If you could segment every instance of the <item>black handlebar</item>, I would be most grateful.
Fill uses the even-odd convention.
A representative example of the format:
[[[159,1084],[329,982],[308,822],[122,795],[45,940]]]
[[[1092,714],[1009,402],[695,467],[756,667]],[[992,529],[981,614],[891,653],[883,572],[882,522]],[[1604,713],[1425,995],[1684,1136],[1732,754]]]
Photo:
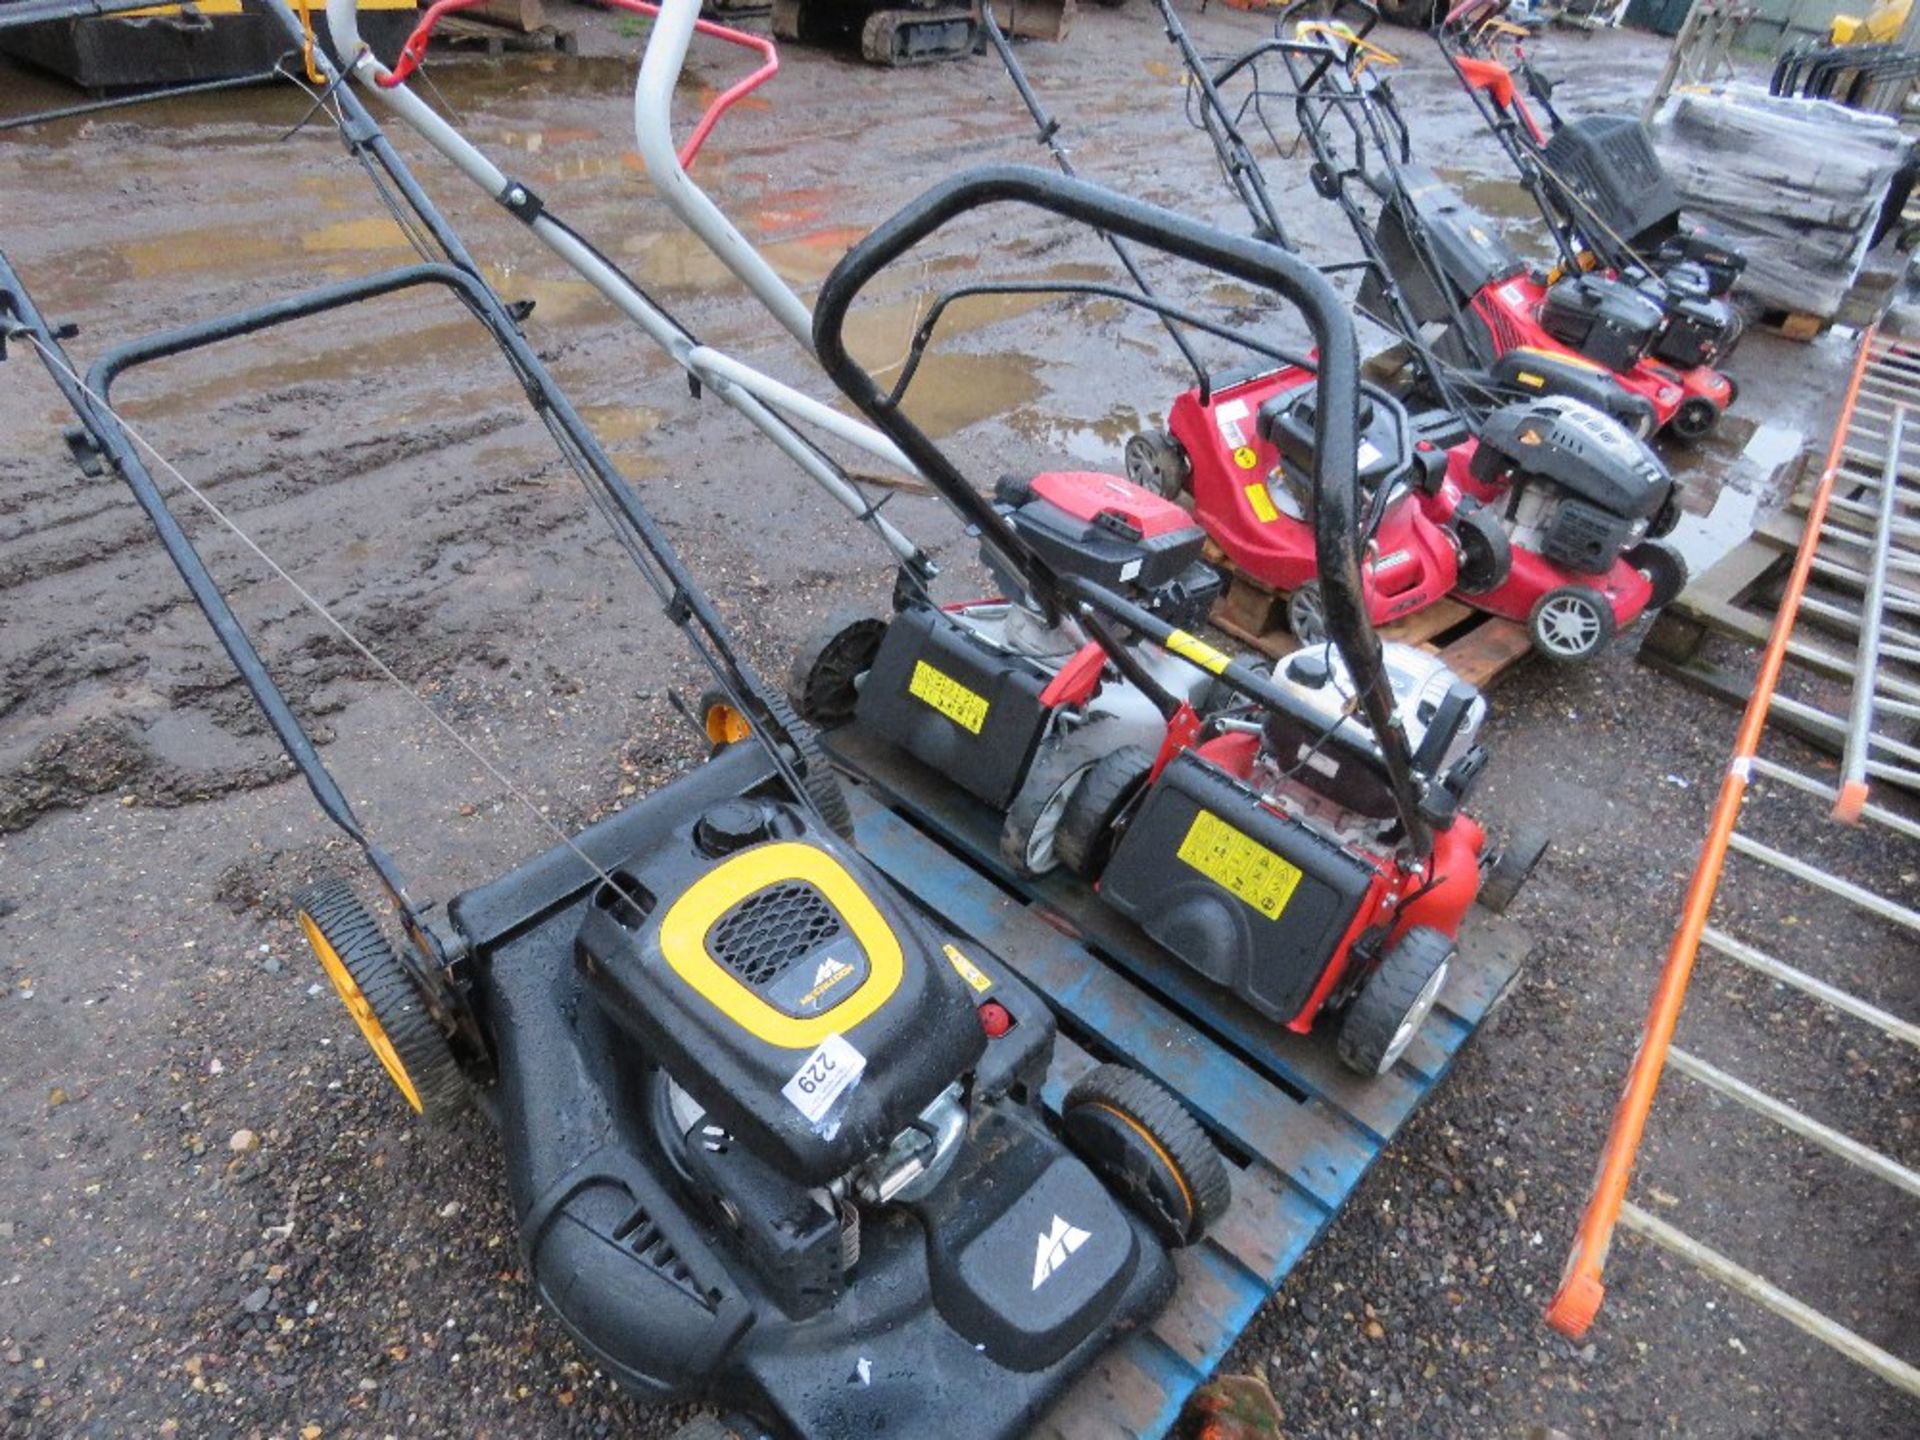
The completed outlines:
[[[1399,816],[1415,846],[1425,849],[1431,833],[1421,815],[1406,737],[1398,723],[1378,641],[1363,608],[1357,527],[1358,344],[1351,319],[1327,279],[1310,263],[1257,239],[1234,237],[1186,217],[1085,182],[1029,167],[997,166],[970,170],[929,190],[876,228],[843,257],[821,287],[814,313],[814,346],[827,373],[856,406],[895,441],[938,492],[968,520],[1050,616],[1089,609],[1138,631],[1143,612],[1112,592],[1077,581],[1068,584],[1043,561],[847,350],[843,328],[852,302],[881,270],[961,215],[995,203],[1022,203],[1197,264],[1279,295],[1300,311],[1318,350],[1318,392],[1315,410],[1315,546],[1330,635],[1343,657],[1386,762]],[[1235,664],[1222,678],[1269,704],[1276,692],[1270,684],[1245,685],[1245,668]]]

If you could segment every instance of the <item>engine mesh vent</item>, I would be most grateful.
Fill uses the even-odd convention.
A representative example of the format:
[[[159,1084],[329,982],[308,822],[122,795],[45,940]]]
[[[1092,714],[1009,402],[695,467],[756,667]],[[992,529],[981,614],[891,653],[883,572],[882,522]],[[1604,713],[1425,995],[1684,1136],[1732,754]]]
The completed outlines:
[[[819,890],[805,881],[787,881],[760,891],[739,904],[713,927],[708,942],[712,956],[748,985],[759,988],[778,978],[793,964],[843,929],[839,916]]]

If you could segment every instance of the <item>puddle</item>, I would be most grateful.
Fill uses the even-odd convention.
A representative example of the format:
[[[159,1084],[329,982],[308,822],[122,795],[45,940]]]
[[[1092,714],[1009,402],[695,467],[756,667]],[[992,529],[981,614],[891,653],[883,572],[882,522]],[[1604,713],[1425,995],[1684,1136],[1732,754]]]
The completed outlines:
[[[482,269],[489,283],[509,302],[531,299],[535,306],[529,325],[535,328],[544,323],[575,319],[597,310],[610,317],[617,313],[593,285],[582,279],[536,274],[516,267],[482,264]]]
[[[1686,513],[1668,539],[1685,557],[1691,574],[1698,577],[1747,538],[1763,505],[1777,498],[1774,477],[1801,454],[1806,444],[1806,432],[1791,426],[1764,421],[1752,427],[1739,451],[1719,466],[1724,480],[1706,514]],[[1719,444],[1730,450],[1740,432],[1732,429],[1739,417],[1730,417],[1704,451]]]
[[[1790,426],[1763,421],[1755,429],[1741,453],[1741,459],[1750,464],[1761,474],[1770,477],[1783,465],[1795,459],[1805,448],[1807,438],[1803,430]]]
[[[578,406],[579,413],[600,440],[611,449],[623,443],[638,440],[650,435],[664,421],[665,413],[650,407],[616,403]]]
[[[967,426],[999,415],[1037,399],[1041,389],[1035,359],[1011,353],[981,354],[950,352],[929,354],[920,367],[903,406],[906,414],[931,438],[939,440]]]
[[[1126,441],[1143,428],[1142,417],[1130,406],[1118,406],[1106,416],[1089,421],[1066,418],[1024,405],[1004,417],[1008,430],[1034,445],[1033,463],[1036,470],[1074,467],[1122,474],[1122,452]]]
[[[1750,535],[1760,503],[1760,495],[1723,488],[1716,498],[1712,509],[1705,515],[1685,514],[1667,540],[1683,555],[1690,575],[1696,579]]]

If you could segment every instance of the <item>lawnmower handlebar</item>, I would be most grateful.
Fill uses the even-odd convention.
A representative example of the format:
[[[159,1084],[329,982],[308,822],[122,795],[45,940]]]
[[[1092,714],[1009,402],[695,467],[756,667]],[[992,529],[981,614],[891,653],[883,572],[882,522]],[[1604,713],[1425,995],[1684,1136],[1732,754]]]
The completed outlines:
[[[1080,180],[1023,166],[990,166],[967,171],[920,195],[849,250],[825,280],[815,304],[813,342],[824,368],[846,396],[897,443],[926,478],[1018,575],[1031,596],[1052,615],[1080,609],[1101,612],[1131,629],[1142,630],[1140,609],[1096,585],[1064,580],[1041,559],[848,351],[843,327],[854,300],[880,271],[963,214],[996,203],[1024,204],[1194,263],[1281,296],[1299,310],[1318,348],[1318,393],[1315,411],[1315,547],[1330,634],[1355,681],[1361,703],[1382,750],[1401,822],[1417,847],[1425,849],[1431,833],[1422,816],[1406,737],[1398,722],[1377,636],[1364,613],[1357,527],[1358,346],[1353,322],[1327,279],[1309,262],[1257,239],[1236,237],[1167,210]],[[1235,662],[1218,672],[1233,686],[1269,703],[1274,686],[1247,687],[1247,668]]]

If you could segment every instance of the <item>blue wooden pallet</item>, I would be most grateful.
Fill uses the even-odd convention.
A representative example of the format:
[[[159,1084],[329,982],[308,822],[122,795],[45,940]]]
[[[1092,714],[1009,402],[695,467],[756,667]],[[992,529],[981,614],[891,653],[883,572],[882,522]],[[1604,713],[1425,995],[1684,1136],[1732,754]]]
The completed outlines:
[[[1051,1003],[1064,1033],[1048,1088],[1052,1104],[1098,1059],[1123,1060],[1166,1084],[1247,1165],[1235,1171],[1232,1208],[1204,1243],[1176,1255],[1180,1286],[1167,1310],[1150,1326],[1120,1341],[1076,1385],[1035,1433],[1052,1437],[1161,1436],[1346,1199],[1422,1098],[1432,1090],[1517,974],[1528,945],[1520,928],[1476,908],[1460,936],[1460,955],[1432,1018],[1393,1073],[1366,1081],[1340,1065],[1328,1035],[1293,1036],[1186,969],[1071,878],[1019,879],[997,857],[998,817],[938,776],[850,726],[827,737],[837,760],[855,782],[849,788],[859,848],[897,883],[958,930],[996,953]]]

